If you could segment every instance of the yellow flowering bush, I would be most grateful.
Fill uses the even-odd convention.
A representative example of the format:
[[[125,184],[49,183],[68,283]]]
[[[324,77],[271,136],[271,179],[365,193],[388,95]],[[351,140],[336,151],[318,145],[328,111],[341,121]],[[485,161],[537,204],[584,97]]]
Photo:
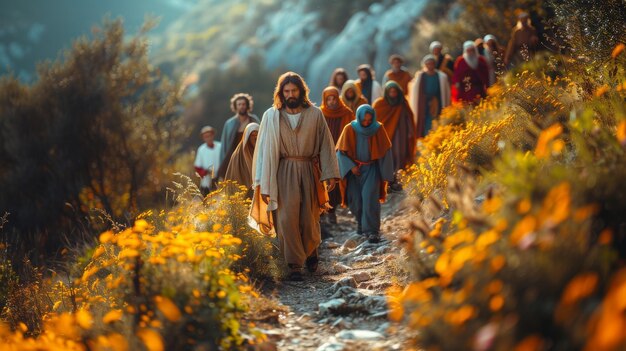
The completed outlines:
[[[626,235],[624,231],[626,160],[626,69],[625,58],[617,45],[613,56],[602,66],[594,67],[598,75],[591,79],[580,68],[563,70],[557,79],[544,74],[551,62],[537,63],[491,90],[492,97],[470,111],[453,106],[444,113],[444,121],[423,140],[417,164],[407,171],[404,179],[410,194],[417,198],[414,210],[418,216],[403,241],[411,262],[412,278],[408,284],[393,286],[388,293],[392,319],[403,321],[416,330],[416,344],[428,349],[447,350],[542,350],[546,349],[589,350],[614,350],[626,347],[626,274],[623,265],[626,255]],[[490,158],[474,157],[476,145],[495,151]]]
[[[243,333],[256,336],[245,341],[250,344],[264,337],[243,321],[244,314],[248,309],[248,300],[257,296],[246,271],[237,265],[244,255],[243,240],[232,233],[241,233],[241,228],[233,229],[234,219],[226,220],[230,213],[222,213],[226,209],[241,211],[236,205],[218,201],[208,205],[192,191],[178,191],[174,198],[177,204],[170,211],[146,212],[135,221],[133,226],[119,231],[107,231],[100,234],[97,245],[89,251],[88,259],[78,263],[68,279],[56,277],[46,282],[47,295],[53,304],[43,318],[43,328],[35,333],[30,332],[26,324],[18,322],[10,327],[3,324],[0,328],[0,342],[10,349],[38,348],[80,350],[131,350],[143,347],[149,350],[190,349],[198,348],[212,350],[238,348],[244,342]],[[232,203],[241,200],[244,196],[238,193],[233,194]],[[210,195],[205,201],[212,201]]]

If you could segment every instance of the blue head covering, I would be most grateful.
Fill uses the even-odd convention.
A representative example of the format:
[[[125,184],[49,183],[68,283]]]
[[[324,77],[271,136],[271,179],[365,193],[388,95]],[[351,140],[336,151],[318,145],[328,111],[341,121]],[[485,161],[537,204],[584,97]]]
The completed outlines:
[[[358,133],[368,137],[374,135],[382,125],[376,120],[376,115],[375,111],[372,106],[368,104],[365,104],[358,107],[356,113],[356,119],[351,122],[352,128]],[[362,126],[361,123],[367,112],[372,115],[372,123],[367,127]]]

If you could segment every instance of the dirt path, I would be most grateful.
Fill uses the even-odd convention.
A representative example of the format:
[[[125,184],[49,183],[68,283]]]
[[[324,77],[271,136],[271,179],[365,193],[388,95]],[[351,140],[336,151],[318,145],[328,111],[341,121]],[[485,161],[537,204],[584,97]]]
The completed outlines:
[[[265,287],[264,294],[273,296],[285,307],[285,311],[277,315],[277,320],[270,324],[261,325],[272,341],[266,350],[317,350],[321,351],[358,350],[405,350],[409,334],[398,325],[388,320],[385,290],[391,285],[393,277],[399,273],[398,265],[400,250],[397,239],[406,229],[406,211],[402,205],[404,194],[393,192],[383,206],[381,231],[384,239],[381,243],[372,244],[356,233],[356,223],[349,211],[341,208],[338,212],[338,225],[328,226],[333,237],[323,240],[320,252],[321,262],[317,273],[305,275],[305,282],[280,282],[273,286]]]

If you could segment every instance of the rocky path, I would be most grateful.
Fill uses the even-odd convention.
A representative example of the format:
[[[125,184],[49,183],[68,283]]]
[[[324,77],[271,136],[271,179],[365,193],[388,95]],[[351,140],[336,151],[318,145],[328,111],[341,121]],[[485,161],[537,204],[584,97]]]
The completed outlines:
[[[356,233],[356,223],[347,209],[338,210],[338,225],[327,226],[332,236],[322,242],[320,253],[321,262],[317,273],[306,275],[303,282],[284,281],[264,288],[266,295],[274,296],[284,308],[273,322],[259,325],[270,338],[268,350],[309,350],[328,351],[351,350],[407,350],[408,333],[401,326],[389,321],[387,317],[388,310],[384,291],[397,279],[403,275],[400,265],[400,246],[396,241],[406,229],[407,211],[402,207],[403,193],[393,193],[383,206],[382,223],[383,241],[373,245]]]

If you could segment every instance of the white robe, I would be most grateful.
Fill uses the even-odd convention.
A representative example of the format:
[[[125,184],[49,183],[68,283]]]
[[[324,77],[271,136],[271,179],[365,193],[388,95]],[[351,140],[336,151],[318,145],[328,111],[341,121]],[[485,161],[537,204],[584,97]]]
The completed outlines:
[[[417,72],[413,80],[409,83],[408,90],[408,101],[412,111],[413,111],[413,118],[415,123],[417,124],[418,113],[419,99],[419,94],[418,90],[420,85],[422,75],[426,72],[422,70]],[[451,91],[447,75],[439,70],[435,70],[439,77],[439,82],[441,98],[441,105],[442,109],[450,105],[451,103]]]

